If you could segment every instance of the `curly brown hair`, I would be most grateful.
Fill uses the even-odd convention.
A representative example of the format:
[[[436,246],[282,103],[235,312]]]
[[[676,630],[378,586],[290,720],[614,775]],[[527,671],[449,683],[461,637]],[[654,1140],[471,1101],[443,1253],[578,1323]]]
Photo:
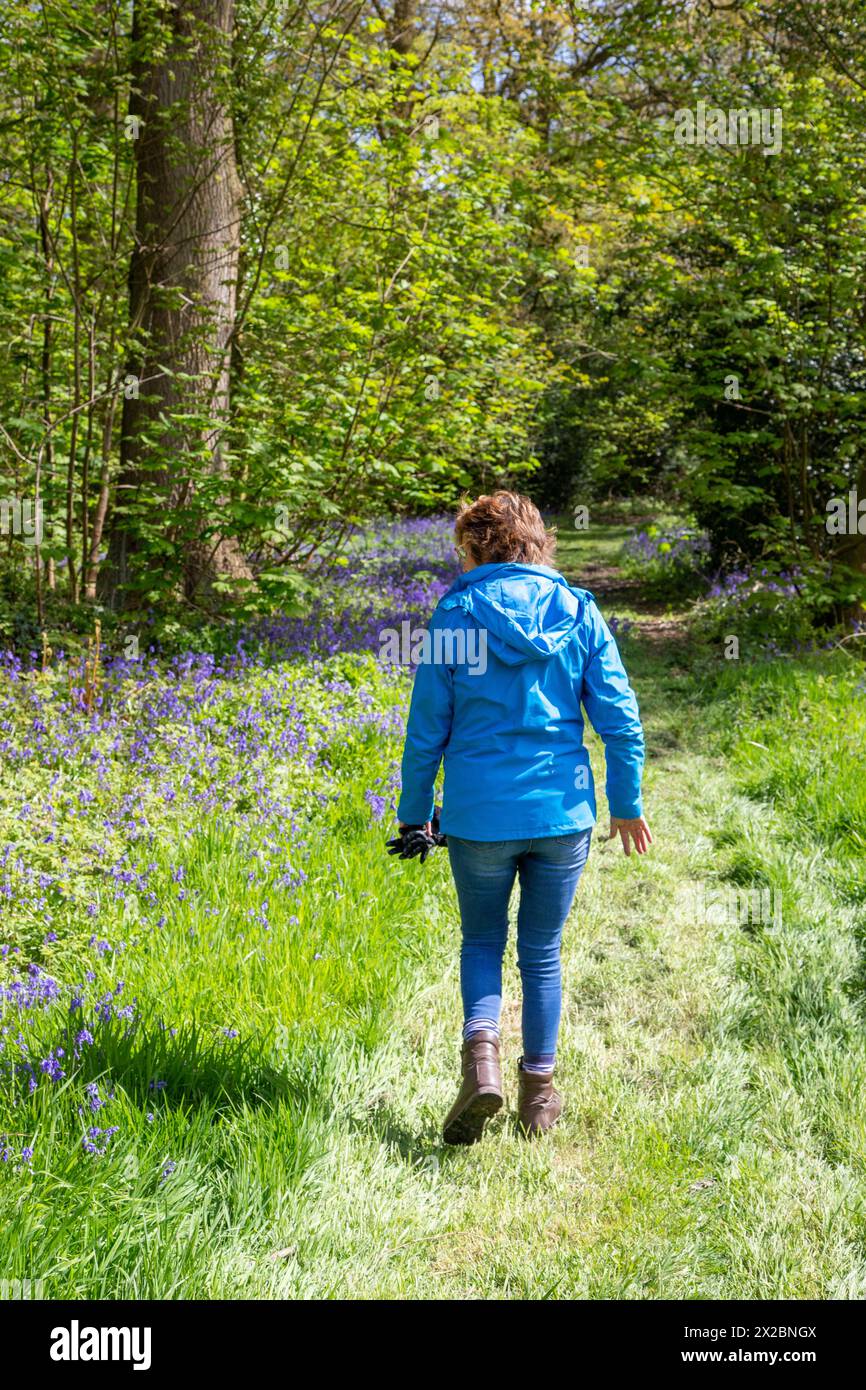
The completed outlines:
[[[517,562],[532,565],[551,565],[556,543],[555,532],[546,529],[540,513],[534,503],[525,496],[505,490],[498,490],[491,495],[483,495],[473,502],[466,500],[462,503],[456,520],[455,533],[458,547],[467,551],[477,564]]]

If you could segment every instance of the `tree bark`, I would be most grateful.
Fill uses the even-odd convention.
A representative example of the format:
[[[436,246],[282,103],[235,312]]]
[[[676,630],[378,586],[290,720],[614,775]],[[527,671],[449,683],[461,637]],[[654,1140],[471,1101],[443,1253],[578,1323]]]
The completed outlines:
[[[166,509],[165,537],[183,545],[182,584],[187,597],[216,577],[252,578],[238,543],[231,535],[201,535],[203,523],[184,524],[183,514],[195,497],[196,473],[192,460],[217,477],[226,473],[221,442],[229,410],[229,341],[236,314],[241,204],[228,85],[235,0],[136,0],[133,24],[133,78],[129,112],[137,175],[136,233],[129,274],[130,354],[122,417],[120,466],[115,501],[122,507],[147,505],[150,525]],[[143,558],[135,527],[121,510],[112,526],[105,580],[106,597],[115,604],[134,602],[137,561]],[[200,416],[194,424],[181,417]]]

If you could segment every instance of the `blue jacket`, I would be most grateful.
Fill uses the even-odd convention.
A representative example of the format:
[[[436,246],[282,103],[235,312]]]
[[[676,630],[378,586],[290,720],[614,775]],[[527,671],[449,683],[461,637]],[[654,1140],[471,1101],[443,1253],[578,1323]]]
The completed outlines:
[[[435,779],[444,757],[443,831],[456,837],[485,841],[539,837],[577,832],[595,824],[596,806],[592,773],[584,744],[582,706],[605,745],[609,809],[615,817],[641,815],[640,785],[645,744],[637,704],[611,633],[589,591],[570,587],[559,573],[548,567],[510,563],[481,565],[463,574],[436,606],[415,677],[402,764],[402,791],[397,814],[403,823],[424,823],[432,817]]]

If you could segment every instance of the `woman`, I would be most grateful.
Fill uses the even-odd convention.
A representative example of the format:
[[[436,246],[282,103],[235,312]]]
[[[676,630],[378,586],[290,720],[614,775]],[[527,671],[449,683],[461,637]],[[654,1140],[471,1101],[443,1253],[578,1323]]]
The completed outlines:
[[[521,882],[516,949],[523,990],[523,1054],[518,1063],[518,1120],[527,1136],[545,1132],[559,1117],[563,1102],[552,1084],[561,1005],[560,939],[588,853],[596,807],[589,758],[583,744],[582,705],[605,745],[611,838],[619,831],[625,852],[644,853],[652,839],[640,806],[644,743],[637,704],[612,636],[589,592],[571,587],[551,565],[555,543],[530,499],[500,490],[460,509],[455,536],[464,572],[440,602],[431,620],[428,653],[416,673],[402,764],[402,792],[398,808],[401,836],[431,826],[435,778],[444,757],[445,779],[441,828],[446,837],[462,920],[461,981],[464,1015],[461,1090],[443,1125],[446,1143],[474,1143],[503,1102],[499,1047],[502,964],[508,925],[508,904],[516,877]]]

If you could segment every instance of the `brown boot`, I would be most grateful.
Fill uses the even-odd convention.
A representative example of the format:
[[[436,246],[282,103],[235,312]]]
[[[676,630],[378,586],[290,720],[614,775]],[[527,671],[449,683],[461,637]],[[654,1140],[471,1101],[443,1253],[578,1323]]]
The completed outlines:
[[[518,1123],[523,1133],[529,1138],[546,1132],[558,1119],[562,1110],[562,1098],[553,1086],[553,1072],[543,1074],[524,1071],[522,1056],[518,1064]]]
[[[500,1109],[503,1101],[498,1033],[484,1029],[463,1042],[462,1055],[463,1082],[458,1097],[444,1121],[443,1136],[447,1144],[471,1144],[480,1140],[486,1120]]]

